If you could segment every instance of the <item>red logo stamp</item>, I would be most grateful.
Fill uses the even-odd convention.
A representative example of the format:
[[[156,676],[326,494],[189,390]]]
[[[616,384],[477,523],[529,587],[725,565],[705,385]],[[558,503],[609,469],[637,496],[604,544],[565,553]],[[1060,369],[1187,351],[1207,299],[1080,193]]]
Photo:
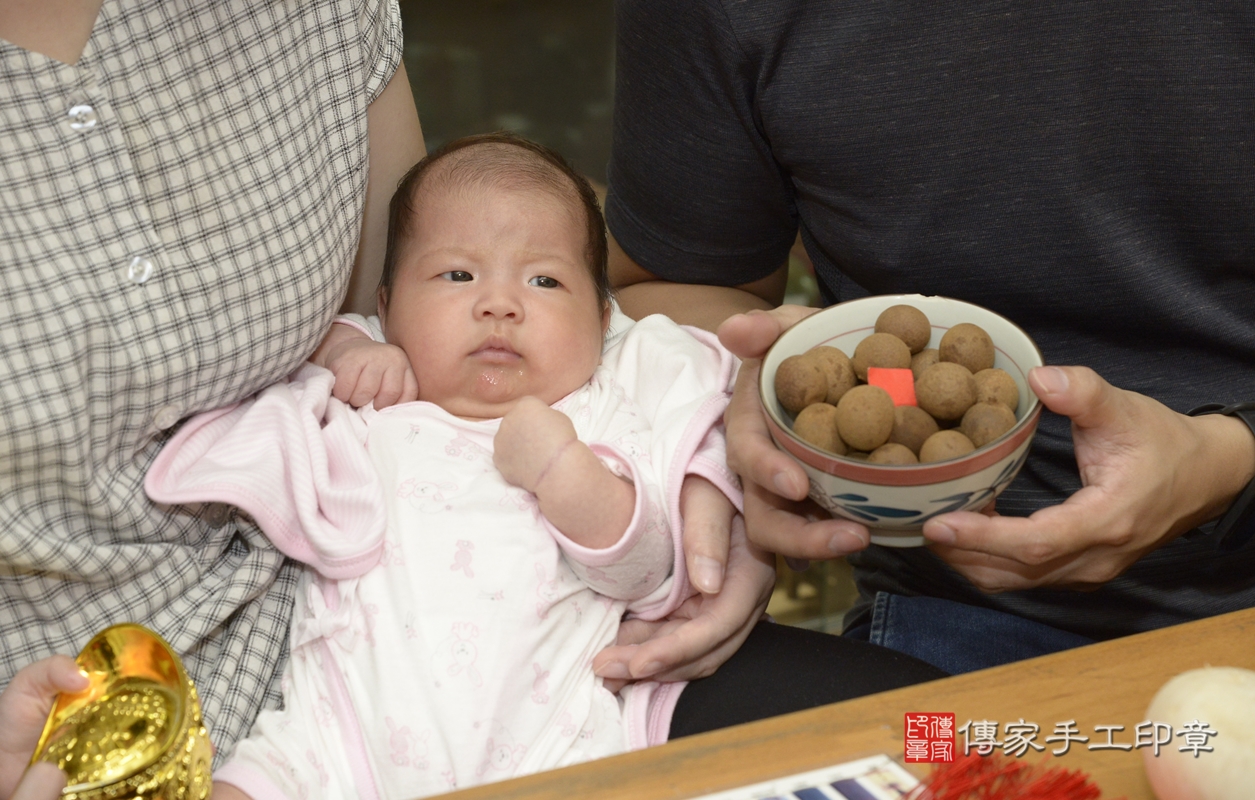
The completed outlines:
[[[953,713],[917,713],[904,714],[904,750],[905,761],[909,763],[948,763],[954,761],[955,747],[955,717]]]

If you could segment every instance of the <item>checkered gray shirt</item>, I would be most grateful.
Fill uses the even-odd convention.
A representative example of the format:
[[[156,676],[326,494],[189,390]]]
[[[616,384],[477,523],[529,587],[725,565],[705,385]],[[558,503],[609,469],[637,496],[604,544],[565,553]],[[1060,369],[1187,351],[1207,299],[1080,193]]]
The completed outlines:
[[[295,570],[252,525],[220,508],[157,508],[141,489],[146,467],[181,417],[240,400],[293,370],[314,349],[342,298],[358,242],[367,170],[366,106],[385,86],[399,62],[402,43],[397,0],[106,0],[81,60],[73,67],[0,41],[0,686],[21,666],[54,652],[76,653],[96,631],[118,621],[141,621],[163,634],[186,659],[221,756],[247,731],[261,705],[277,702],[292,602]]]

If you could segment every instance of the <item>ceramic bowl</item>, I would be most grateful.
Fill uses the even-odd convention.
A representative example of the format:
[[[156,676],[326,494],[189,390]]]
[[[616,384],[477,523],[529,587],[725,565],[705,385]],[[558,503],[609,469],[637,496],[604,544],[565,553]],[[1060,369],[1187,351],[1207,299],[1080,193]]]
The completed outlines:
[[[764,358],[760,375],[759,390],[770,434],[778,447],[799,462],[809,477],[810,497],[829,512],[868,525],[872,543],[900,547],[919,546],[925,543],[920,530],[928,519],[946,512],[981,509],[1010,483],[1025,462],[1041,411],[1041,403],[1026,383],[1030,368],[1044,364],[1041,352],[1025,332],[998,314],[975,305],[950,298],[918,295],[880,295],[833,305],[803,320],[783,333]],[[778,404],[774,389],[776,370],[784,359],[820,345],[835,346],[851,356],[857,344],[874,330],[875,320],[884,309],[901,303],[919,308],[931,322],[932,334],[928,347],[936,348],[942,336],[951,326],[965,321],[981,326],[990,336],[995,346],[995,366],[1010,373],[1020,391],[1016,425],[1002,437],[960,458],[917,465],[878,465],[832,455],[797,438],[791,430],[793,417]]]

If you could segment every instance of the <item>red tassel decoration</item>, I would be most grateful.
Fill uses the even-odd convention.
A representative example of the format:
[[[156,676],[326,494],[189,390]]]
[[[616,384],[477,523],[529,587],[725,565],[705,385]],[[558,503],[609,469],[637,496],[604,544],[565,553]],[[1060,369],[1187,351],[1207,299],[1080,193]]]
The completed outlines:
[[[1036,765],[997,754],[984,757],[971,753],[948,764],[938,766],[924,783],[910,794],[909,800],[1100,800],[1102,793],[1081,770],[1070,771],[1060,767],[1047,767],[1044,762]]]

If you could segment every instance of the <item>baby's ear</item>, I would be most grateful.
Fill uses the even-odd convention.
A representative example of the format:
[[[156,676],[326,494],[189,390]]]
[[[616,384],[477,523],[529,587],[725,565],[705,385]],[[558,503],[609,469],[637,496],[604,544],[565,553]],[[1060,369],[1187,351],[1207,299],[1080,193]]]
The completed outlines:
[[[608,302],[603,305],[602,320],[602,329],[603,337],[607,334],[612,315],[612,304]]]
[[[386,317],[388,297],[387,289],[381,286],[377,292],[377,314],[381,326],[386,325]]]

